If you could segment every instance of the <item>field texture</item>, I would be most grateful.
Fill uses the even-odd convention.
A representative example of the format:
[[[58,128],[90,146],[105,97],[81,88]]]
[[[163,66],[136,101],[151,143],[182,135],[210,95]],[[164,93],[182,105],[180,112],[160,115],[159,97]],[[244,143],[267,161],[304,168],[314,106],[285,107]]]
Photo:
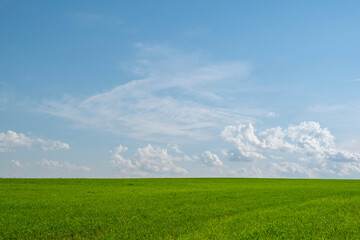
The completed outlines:
[[[90,238],[101,239],[360,239],[360,181],[352,180],[295,180],[271,179],[103,179],[0,179],[0,239],[86,239]]]

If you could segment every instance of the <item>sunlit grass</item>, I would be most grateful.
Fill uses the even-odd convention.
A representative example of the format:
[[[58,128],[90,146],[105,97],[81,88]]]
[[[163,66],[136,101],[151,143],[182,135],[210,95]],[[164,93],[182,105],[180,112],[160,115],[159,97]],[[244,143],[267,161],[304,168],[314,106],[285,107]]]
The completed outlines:
[[[268,179],[96,179],[0,179],[0,239],[75,239],[88,238],[111,239],[314,239],[360,239],[360,181],[352,180],[298,180]]]

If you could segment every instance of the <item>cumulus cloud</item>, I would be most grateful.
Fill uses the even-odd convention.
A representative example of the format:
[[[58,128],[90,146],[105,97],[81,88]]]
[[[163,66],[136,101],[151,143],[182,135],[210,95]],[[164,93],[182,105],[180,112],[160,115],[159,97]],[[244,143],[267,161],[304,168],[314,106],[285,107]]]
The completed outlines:
[[[70,148],[69,144],[56,140],[47,140],[39,138],[32,138],[25,135],[21,133],[17,133],[13,131],[9,130],[10,131],[0,133],[0,152],[5,152],[14,151],[14,148],[19,147],[25,147],[29,148],[33,145],[39,145],[44,151],[53,150],[60,150],[62,149],[69,150]]]
[[[123,174],[146,176],[150,173],[153,174],[172,173],[179,174],[183,175],[188,173],[187,170],[174,164],[175,162],[188,160],[188,156],[181,157],[177,157],[169,154],[167,150],[159,147],[154,147],[150,144],[149,144],[143,148],[138,148],[136,152],[133,156],[128,158],[122,155],[129,149],[121,145],[117,147],[110,151],[110,163],[115,167],[121,170]]]
[[[208,166],[212,166],[210,167],[217,166],[223,166],[223,162],[220,159],[215,153],[211,153],[210,151],[205,151],[199,156],[194,158],[196,159],[203,163],[204,163]]]
[[[257,132],[252,124],[232,126],[226,126],[220,135],[226,140],[233,143],[235,147],[233,150],[228,151],[229,159],[235,161],[251,162],[256,161],[261,161],[268,166],[268,172],[276,173],[294,176],[300,176],[315,177],[315,176],[336,174],[340,176],[356,172],[359,170],[360,154],[338,149],[335,143],[335,138],[327,128],[322,128],[318,122],[307,121],[309,122],[303,122],[298,125],[291,125],[285,129],[278,127],[272,128]],[[273,160],[278,160],[284,157],[292,159],[295,162],[270,162]]]
[[[9,130],[8,132],[4,132],[0,133],[0,152],[4,152],[11,151],[13,147],[30,147],[33,141],[32,139],[28,137],[23,134],[22,133],[18,134],[15,132]]]
[[[233,126],[226,126],[221,134],[224,139],[235,144],[236,150],[231,153],[235,156],[232,160],[247,160],[266,159],[264,153],[267,153],[276,151],[294,153],[300,153],[318,158],[319,159],[325,159],[333,161],[356,161],[360,160],[360,155],[356,153],[352,153],[347,151],[338,150],[335,145],[335,138],[327,128],[321,128],[319,123],[310,121],[308,122],[303,122],[295,126],[290,126],[286,129],[278,127],[267,129],[256,134],[255,129],[252,124]]]
[[[96,94],[82,99],[69,97],[59,101],[45,101],[39,110],[51,115],[72,121],[78,126],[98,129],[117,134],[125,134],[129,136],[148,140],[161,139],[167,140],[182,137],[200,140],[212,138],[210,132],[217,133],[226,123],[238,121],[247,122],[258,116],[266,116],[268,111],[252,106],[233,106],[230,101],[224,101],[224,98],[233,97],[234,85],[239,92],[241,84],[248,75],[251,68],[249,63],[238,61],[212,63],[205,60],[198,54],[187,54],[177,50],[158,45],[150,46],[142,44],[137,44],[138,53],[135,60],[120,64],[122,68],[132,72],[138,79],[122,84],[102,93]]]
[[[78,170],[86,172],[90,172],[90,168],[85,166],[80,166],[73,164],[70,163],[66,161],[62,162],[50,160],[44,159],[42,161],[38,162],[38,166],[39,165],[42,167],[54,170],[64,170],[71,171]]]

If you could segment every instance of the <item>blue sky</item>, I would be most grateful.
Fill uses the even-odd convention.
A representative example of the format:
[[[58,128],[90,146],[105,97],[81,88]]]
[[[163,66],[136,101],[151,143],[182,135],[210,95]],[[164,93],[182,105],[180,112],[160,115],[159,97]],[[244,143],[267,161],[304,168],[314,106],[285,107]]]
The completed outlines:
[[[0,177],[267,177],[356,178],[360,177],[360,73],[359,69],[360,33],[358,9],[360,5],[357,1],[242,1],[180,1],[63,1],[57,2],[0,0]]]

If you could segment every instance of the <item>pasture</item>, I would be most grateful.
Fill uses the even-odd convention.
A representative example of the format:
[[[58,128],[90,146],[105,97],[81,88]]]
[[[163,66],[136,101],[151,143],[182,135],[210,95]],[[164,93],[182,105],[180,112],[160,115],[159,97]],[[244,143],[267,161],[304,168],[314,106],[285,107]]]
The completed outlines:
[[[360,180],[313,180],[291,179],[250,179],[228,178],[191,178],[187,179],[0,179],[0,239],[360,239]]]

